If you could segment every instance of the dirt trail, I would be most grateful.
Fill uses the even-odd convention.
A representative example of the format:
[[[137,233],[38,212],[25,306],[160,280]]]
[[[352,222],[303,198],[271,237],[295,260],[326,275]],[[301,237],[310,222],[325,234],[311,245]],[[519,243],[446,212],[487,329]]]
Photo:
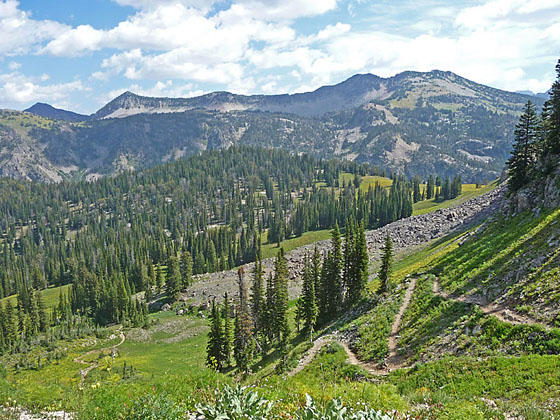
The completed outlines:
[[[361,367],[370,373],[376,375],[385,375],[393,370],[398,369],[404,366],[404,358],[397,353],[397,347],[398,333],[400,329],[402,318],[411,300],[416,284],[416,279],[413,277],[406,291],[404,299],[392,325],[391,332],[388,341],[389,356],[385,365],[381,367],[375,364],[360,361],[357,356],[350,348],[345,340],[339,337],[337,332],[319,337],[299,362],[296,368],[289,372],[288,376],[292,376],[302,371],[308,365],[309,365],[323,346],[331,342],[336,342],[342,346],[347,354],[349,363]]]
[[[526,324],[529,325],[537,325],[541,326],[547,330],[551,330],[551,327],[545,324],[540,323],[529,317],[517,313],[508,308],[492,303],[487,303],[485,299],[480,296],[472,295],[455,297],[442,290],[440,286],[438,277],[435,277],[433,284],[433,293],[447,299],[469,304],[477,305],[483,313],[494,316],[500,320],[500,321],[516,325]]]
[[[416,284],[416,278],[412,278],[410,283],[406,291],[404,299],[399,311],[392,325],[391,333],[388,340],[389,355],[387,361],[387,368],[391,370],[402,367],[404,359],[403,357],[397,354],[397,341],[398,337],[397,335],[400,329],[402,318],[411,300]]]
[[[80,369],[81,379],[79,385],[79,389],[83,389],[83,385],[88,374],[92,370],[98,367],[98,361],[87,362],[82,359],[94,354],[104,353],[105,351],[114,350],[125,342],[126,338],[125,334],[122,331],[122,327],[118,331],[121,340],[118,344],[104,348],[90,351],[73,359],[74,363],[82,364],[88,366],[84,369]]]

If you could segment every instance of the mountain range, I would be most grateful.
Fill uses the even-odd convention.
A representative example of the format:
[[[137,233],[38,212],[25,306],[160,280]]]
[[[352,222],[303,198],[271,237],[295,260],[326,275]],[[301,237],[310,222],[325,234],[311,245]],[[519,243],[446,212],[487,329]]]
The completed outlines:
[[[504,91],[479,84],[452,73],[438,70],[424,73],[408,71],[387,79],[370,74],[358,74],[339,84],[322,87],[312,92],[280,95],[239,95],[227,92],[216,92],[192,98],[150,98],[127,92],[119,96],[90,116],[54,108],[46,104],[37,104],[23,112],[0,110],[0,176],[55,182],[70,178],[86,177],[90,179],[104,175],[165,162],[208,149],[228,147],[234,143],[284,148],[295,153],[305,152],[327,158],[335,157],[364,162],[407,174],[452,176],[460,173],[465,181],[482,182],[499,176],[510,153],[514,126],[525,103],[530,99],[540,107],[545,100],[540,97]]]

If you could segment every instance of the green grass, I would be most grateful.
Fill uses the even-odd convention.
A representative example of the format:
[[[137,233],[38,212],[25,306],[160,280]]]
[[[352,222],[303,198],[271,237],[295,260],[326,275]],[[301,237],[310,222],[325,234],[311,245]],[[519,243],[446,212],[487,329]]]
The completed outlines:
[[[58,306],[59,298],[61,291],[64,295],[68,295],[70,285],[65,285],[58,287],[50,287],[46,289],[39,291],[47,308],[52,308]],[[17,303],[17,295],[11,295],[0,300],[0,301],[4,306],[8,300],[14,307]]]
[[[330,230],[320,230],[318,231],[305,232],[302,236],[285,240],[281,242],[280,247],[284,248],[284,252],[289,252],[296,248],[311,244],[320,241],[328,239],[331,237]],[[267,243],[267,237],[266,232],[261,236],[262,246],[262,257],[265,258],[275,257],[277,255],[280,248],[275,244]]]
[[[541,416],[534,419],[552,419],[551,414],[556,416],[560,414],[559,400],[560,396],[560,376],[558,372],[560,368],[560,358],[556,356],[542,356],[532,355],[515,358],[507,357],[493,357],[486,359],[463,357],[448,358],[417,366],[413,369],[396,371],[387,380],[396,386],[401,394],[411,401],[426,404],[432,408],[432,418],[442,419],[449,418],[459,419],[484,418],[494,418],[484,416],[485,405],[480,398],[492,399],[499,407],[508,411],[531,410]],[[452,407],[467,411],[473,409],[480,411],[482,415],[461,417],[459,412],[454,415],[448,410]]]
[[[457,294],[473,293],[482,295],[491,300],[504,295],[523,311],[531,312],[531,305],[536,310],[530,314],[543,321],[553,322],[554,312],[537,310],[545,307],[558,309],[560,305],[560,293],[558,289],[560,282],[558,267],[560,263],[560,254],[554,240],[560,233],[560,210],[544,211],[538,218],[527,212],[510,219],[499,218],[485,227],[475,236],[443,257],[433,266],[432,271],[440,276],[440,282],[447,291]]]
[[[498,186],[497,180],[493,183],[477,188],[475,184],[463,184],[462,189],[463,187],[462,193],[458,198],[444,201],[437,201],[433,199],[421,201],[413,204],[413,215],[420,215],[436,211],[443,208],[447,208],[464,202],[484,194],[492,190]]]

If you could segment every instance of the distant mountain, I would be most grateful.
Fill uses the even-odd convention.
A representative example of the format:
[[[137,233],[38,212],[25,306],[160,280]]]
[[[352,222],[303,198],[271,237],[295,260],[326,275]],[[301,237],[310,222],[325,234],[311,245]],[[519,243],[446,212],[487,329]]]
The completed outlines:
[[[48,104],[44,103],[37,103],[32,106],[24,111],[30,113],[47,118],[61,120],[71,122],[78,122],[87,120],[91,117],[88,116],[61,109],[56,108]]]
[[[193,98],[158,98],[144,97],[128,92],[123,93],[94,114],[94,118],[120,118],[142,113],[162,113],[183,112],[196,109],[225,112],[234,111],[255,111],[289,113],[307,117],[316,117],[331,112],[335,112],[360,106],[370,101],[383,99],[387,95],[383,81],[380,77],[368,74],[354,76],[338,85],[322,87],[313,92],[306,93],[275,95],[255,95],[249,96],[233,94],[228,92],[216,92]]]
[[[498,177],[510,153],[514,127],[525,103],[531,98],[540,107],[545,100],[538,97],[503,91],[475,83],[450,72],[434,71],[428,73],[405,72],[390,78],[383,78],[369,74],[356,75],[337,85],[321,87],[313,92],[281,95],[238,95],[226,92],[217,92],[193,98],[159,98],[143,97],[127,92],[114,99],[79,125],[66,119],[25,119],[13,115],[0,119],[0,126],[8,126],[20,133],[21,142],[33,146],[38,158],[59,170],[51,180],[74,176],[92,177],[157,164],[208,149],[228,147],[233,144],[248,144],[282,148],[297,153],[305,152],[328,158],[335,157],[372,164],[407,174],[452,176],[458,173],[466,180],[476,182]],[[10,162],[9,176],[34,179],[44,179],[28,164],[19,172],[13,168],[23,157],[16,149],[3,146],[0,132],[0,171],[4,162]]]

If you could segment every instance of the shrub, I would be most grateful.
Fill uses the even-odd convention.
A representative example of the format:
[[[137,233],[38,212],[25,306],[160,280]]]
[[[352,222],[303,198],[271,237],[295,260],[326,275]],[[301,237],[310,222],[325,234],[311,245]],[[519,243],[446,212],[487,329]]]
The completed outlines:
[[[306,407],[296,412],[296,419],[299,420],[393,420],[393,418],[379,411],[367,408],[361,411],[356,411],[348,410],[342,403],[340,399],[332,399],[324,409],[318,407],[312,397],[306,394]]]
[[[227,384],[224,388],[216,391],[216,401],[215,405],[198,405],[197,410],[198,414],[203,415],[208,420],[267,420],[272,409],[272,403],[259,395],[256,391],[248,390],[244,387],[231,387]]]

